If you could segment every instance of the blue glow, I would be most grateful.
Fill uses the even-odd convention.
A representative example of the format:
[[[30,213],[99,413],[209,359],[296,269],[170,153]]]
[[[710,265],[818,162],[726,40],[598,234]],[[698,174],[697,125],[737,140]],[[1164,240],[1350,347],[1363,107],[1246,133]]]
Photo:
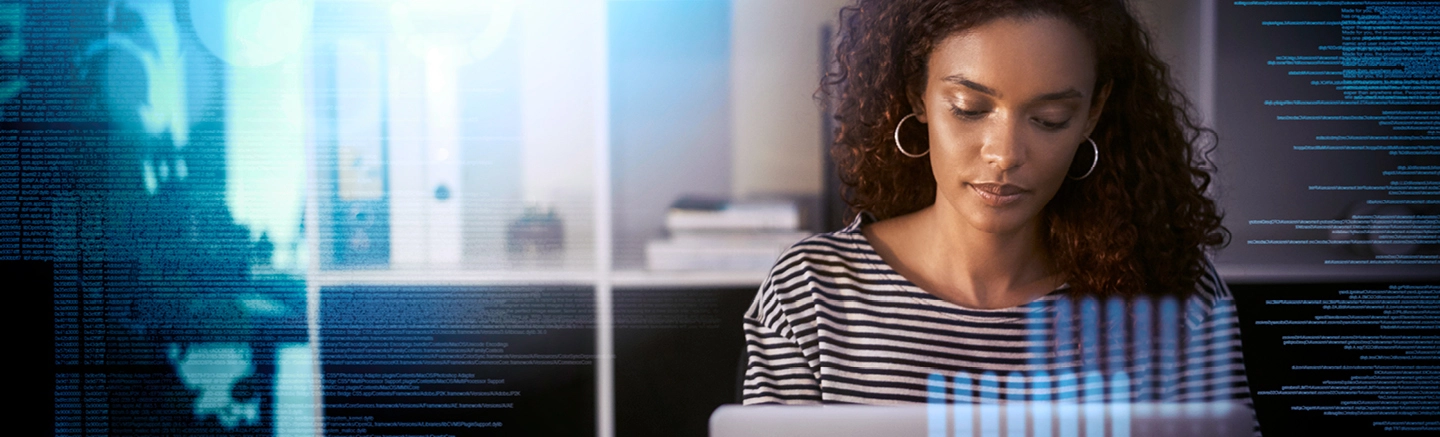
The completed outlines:
[[[306,150],[312,119],[305,96],[310,93],[302,49],[312,37],[310,29],[313,3],[305,0],[230,0],[221,2],[190,2],[189,14],[197,24],[197,38],[209,52],[224,62],[224,87],[225,202],[236,222],[248,227],[252,242],[264,234],[273,245],[272,261],[276,267],[298,270],[306,266],[305,251],[301,246],[300,224],[304,209],[307,168]]]
[[[317,422],[314,391],[316,376],[314,372],[318,367],[308,343],[299,343],[281,347],[277,353],[274,408],[275,414],[274,424],[276,437],[301,437],[315,435],[315,426]]]
[[[11,62],[21,59],[26,53],[26,45],[23,32],[13,32],[9,38],[0,39],[0,60]],[[2,4],[0,8],[0,27],[12,29],[22,29],[26,20],[26,4]],[[29,82],[24,76],[0,82],[0,102],[6,102],[15,97],[28,86]]]
[[[259,422],[260,396],[253,394],[243,399],[237,398],[236,386],[239,381],[254,374],[255,369],[251,345],[244,343],[198,343],[185,347],[171,343],[167,355],[179,379],[187,389],[196,395],[193,407],[194,416],[200,420],[212,417],[226,429],[233,429],[243,426],[253,426]]]
[[[128,4],[141,18],[149,32],[145,35],[149,40],[150,50],[143,47],[148,44],[121,33],[112,34],[107,39],[112,48],[129,53],[142,61],[147,78],[146,87],[147,101],[138,108],[140,122],[147,134],[155,135],[170,132],[174,148],[181,149],[188,143],[190,126],[186,101],[186,58],[181,49],[181,35],[177,24],[173,1],[137,1]]]
[[[212,55],[231,65],[245,67],[260,67],[273,65],[300,53],[310,36],[314,4],[313,0],[235,0],[215,1],[189,1],[189,15],[195,26],[196,37],[204,48]]]
[[[428,52],[438,49],[444,51],[447,58],[456,59],[463,63],[485,59],[496,51],[510,32],[511,24],[514,20],[516,7],[514,0],[490,0],[486,1],[464,0],[431,0],[420,2],[395,2],[390,9],[391,25],[407,49],[417,56],[423,56]]]

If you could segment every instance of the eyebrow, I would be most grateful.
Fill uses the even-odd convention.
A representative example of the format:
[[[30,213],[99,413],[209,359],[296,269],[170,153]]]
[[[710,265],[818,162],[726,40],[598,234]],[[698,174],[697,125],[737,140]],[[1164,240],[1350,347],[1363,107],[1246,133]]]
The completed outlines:
[[[946,76],[943,81],[967,87],[990,96],[999,98],[1000,94],[994,89],[967,79],[961,75],[956,75]],[[1060,100],[1083,97],[1083,94],[1072,88],[1061,91],[1049,93],[1037,97],[1032,101],[1047,101]]]

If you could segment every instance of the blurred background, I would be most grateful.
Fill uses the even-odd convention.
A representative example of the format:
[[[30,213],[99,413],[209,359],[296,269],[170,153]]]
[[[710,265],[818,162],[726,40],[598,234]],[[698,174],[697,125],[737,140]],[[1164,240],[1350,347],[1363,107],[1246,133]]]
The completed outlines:
[[[35,0],[0,2],[0,177],[8,188],[0,209],[0,255],[14,286],[31,291],[55,319],[41,356],[54,356],[53,425],[57,435],[382,435],[404,433],[459,435],[702,435],[710,410],[734,399],[743,341],[739,319],[778,253],[807,234],[840,229],[848,220],[826,149],[832,127],[815,95],[844,0]],[[1437,256],[1435,127],[1435,71],[1416,60],[1410,80],[1431,81],[1381,108],[1341,104],[1368,98],[1364,91],[1316,83],[1274,65],[1282,56],[1309,56],[1346,42],[1336,28],[1272,25],[1283,20],[1338,20],[1340,7],[1248,7],[1201,0],[1132,2],[1202,122],[1218,131],[1216,185],[1234,243],[1216,256],[1221,275],[1234,284],[1435,281]],[[1304,106],[1271,105],[1268,100],[1311,101]]]

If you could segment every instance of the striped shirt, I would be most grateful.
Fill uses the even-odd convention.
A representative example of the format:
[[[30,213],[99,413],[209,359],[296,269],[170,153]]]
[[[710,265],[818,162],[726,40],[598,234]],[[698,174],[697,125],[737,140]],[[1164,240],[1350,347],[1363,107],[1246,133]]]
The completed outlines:
[[[823,403],[890,404],[900,403],[1073,400],[1160,401],[1249,400],[1234,302],[1209,262],[1192,295],[1183,299],[1095,299],[1070,295],[1068,284],[1027,305],[998,309],[972,309],[950,303],[924,291],[896,272],[880,258],[859,228],[873,219],[864,214],[842,231],[812,236],[795,244],[779,258],[744,317],[748,361],[743,390],[744,403],[818,404]]]

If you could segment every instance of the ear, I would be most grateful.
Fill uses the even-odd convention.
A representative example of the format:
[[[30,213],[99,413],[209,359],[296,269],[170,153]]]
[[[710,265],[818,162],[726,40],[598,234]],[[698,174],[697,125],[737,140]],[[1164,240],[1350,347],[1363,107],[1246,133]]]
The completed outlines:
[[[926,113],[923,92],[918,92],[911,87],[907,87],[907,97],[913,112],[915,114],[918,121],[923,124],[928,123],[928,118]]]
[[[1089,111],[1089,115],[1085,131],[1085,136],[1089,137],[1097,125],[1104,108],[1105,104],[1112,89],[1113,81],[1105,83],[1092,99]]]

